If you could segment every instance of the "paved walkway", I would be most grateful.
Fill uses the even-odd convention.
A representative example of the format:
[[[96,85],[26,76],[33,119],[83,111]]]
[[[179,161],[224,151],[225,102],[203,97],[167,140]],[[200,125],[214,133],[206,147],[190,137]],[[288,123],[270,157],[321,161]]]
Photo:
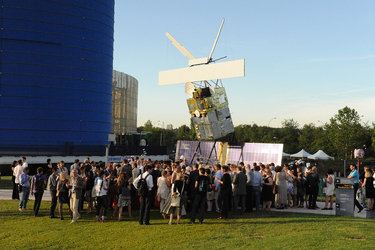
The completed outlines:
[[[319,209],[315,209],[299,208],[278,209],[271,209],[271,211],[280,212],[284,212],[303,213],[313,214],[328,215],[335,216],[335,202],[334,205],[333,204],[334,208],[333,210],[323,210],[320,208],[324,208],[325,204],[324,202],[317,202],[317,207],[318,205]],[[354,217],[357,217],[366,218],[366,213],[365,209],[360,212],[359,214],[357,208],[355,208]]]
[[[305,213],[312,214],[329,215],[334,216],[335,214],[335,210],[322,210],[320,209],[324,207],[324,202],[317,202],[319,209],[311,210],[313,209],[299,208],[278,209],[271,209],[272,211],[284,213],[292,212],[295,213]],[[0,200],[11,200],[12,190],[2,189],[0,189]],[[358,213],[356,208],[354,215],[356,217],[366,218],[366,211],[364,210],[360,213]],[[51,199],[50,193],[47,191],[45,191],[42,200],[45,200],[50,201]],[[30,200],[34,200],[34,196],[30,196]],[[335,208],[335,203],[334,206]]]

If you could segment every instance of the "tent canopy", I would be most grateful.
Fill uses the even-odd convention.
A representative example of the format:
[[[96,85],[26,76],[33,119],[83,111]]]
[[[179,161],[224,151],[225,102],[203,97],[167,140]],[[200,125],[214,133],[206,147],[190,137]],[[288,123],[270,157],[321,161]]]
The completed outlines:
[[[306,158],[310,156],[311,156],[311,154],[307,152],[303,149],[297,153],[289,155],[291,156],[289,157],[300,158]]]
[[[290,154],[283,152],[282,153],[282,157],[290,157]]]
[[[316,153],[308,157],[309,159],[318,160],[331,160],[329,159],[333,160],[335,158],[328,155],[322,150],[318,150]]]

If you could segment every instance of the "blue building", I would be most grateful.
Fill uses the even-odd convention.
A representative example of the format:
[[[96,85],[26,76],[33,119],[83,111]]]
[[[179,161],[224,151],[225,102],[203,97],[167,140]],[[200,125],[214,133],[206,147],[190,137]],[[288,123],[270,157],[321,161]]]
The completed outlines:
[[[108,135],[111,131],[112,83],[113,54],[114,12],[114,0],[2,0],[0,8],[0,152],[59,152],[72,153],[86,151],[101,151],[108,140]]]

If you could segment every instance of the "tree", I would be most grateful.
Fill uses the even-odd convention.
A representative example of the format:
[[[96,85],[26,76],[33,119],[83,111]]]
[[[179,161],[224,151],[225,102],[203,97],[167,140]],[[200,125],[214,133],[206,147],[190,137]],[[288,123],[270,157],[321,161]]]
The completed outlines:
[[[280,133],[280,137],[279,141],[283,143],[284,143],[284,151],[290,153],[294,153],[300,150],[301,149],[298,140],[300,132],[298,122],[297,122],[292,119],[287,119],[282,122],[282,127]]]
[[[149,119],[144,125],[144,129],[147,131],[151,131],[153,127],[152,123]]]
[[[338,110],[338,113],[331,118],[330,119],[330,123],[326,125],[328,139],[330,140],[337,156],[344,159],[348,159],[348,157],[355,148],[362,148],[366,141],[366,130],[362,127],[360,115],[358,113],[355,109],[351,109],[346,106],[342,109]]]

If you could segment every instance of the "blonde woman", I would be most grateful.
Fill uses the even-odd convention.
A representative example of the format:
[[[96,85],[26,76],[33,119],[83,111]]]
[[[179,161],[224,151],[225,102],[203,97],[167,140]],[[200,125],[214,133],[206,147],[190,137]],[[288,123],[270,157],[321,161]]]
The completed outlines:
[[[181,198],[185,188],[185,184],[183,176],[181,172],[176,174],[176,179],[172,185],[171,195],[170,196],[165,204],[163,209],[162,212],[166,214],[169,214],[170,218],[168,224],[172,225],[173,218],[176,213],[177,217],[177,224],[179,224],[182,212],[184,209],[183,204],[184,204]],[[174,200],[178,199],[179,197],[180,201],[178,204],[174,204],[173,201]]]
[[[69,195],[69,182],[67,178],[65,170],[60,173],[58,184],[57,182],[57,192],[56,196],[58,197],[60,219],[63,220],[63,211],[62,213],[63,205],[64,203],[68,205],[69,210],[70,212]]]
[[[368,208],[365,210],[369,211],[374,209],[375,190],[373,183],[374,183],[374,180],[372,171],[369,169],[367,169],[365,173],[365,179],[362,185],[362,187],[365,187],[366,189],[366,197],[368,200]]]

